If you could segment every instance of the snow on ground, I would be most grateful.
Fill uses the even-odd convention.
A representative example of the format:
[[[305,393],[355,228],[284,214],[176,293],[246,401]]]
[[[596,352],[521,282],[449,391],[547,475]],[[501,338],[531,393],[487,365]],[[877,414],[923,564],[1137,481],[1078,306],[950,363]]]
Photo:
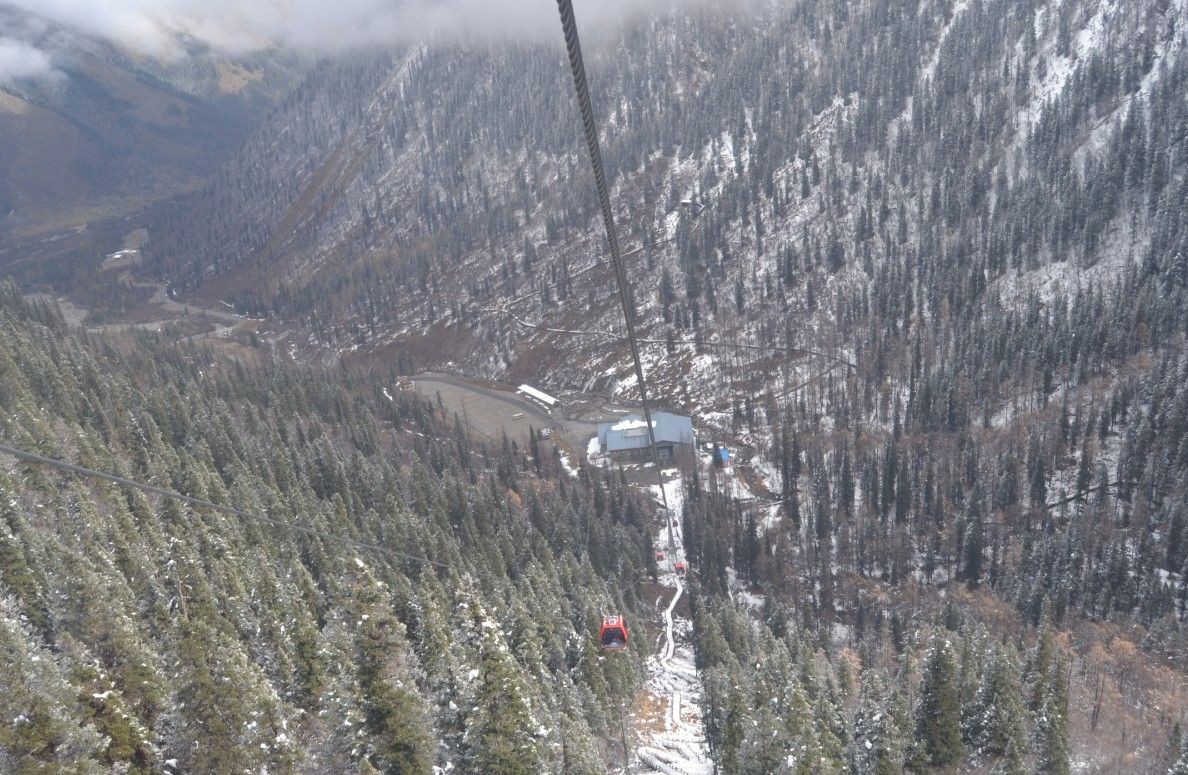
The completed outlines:
[[[680,476],[680,471],[676,467],[661,470],[664,477],[664,492],[669,508],[674,513],[674,522],[679,533],[680,516],[683,511],[684,494],[683,481]],[[661,504],[660,485],[651,485],[645,489]]]
[[[619,395],[628,393],[634,389],[638,382],[637,374],[632,373],[616,381],[613,390],[611,391],[612,395]]]
[[[1031,294],[1035,294],[1044,305],[1050,304],[1057,294],[1070,295],[1092,284],[1101,284],[1121,276],[1132,257],[1120,251],[1111,253],[1091,267],[1081,267],[1075,263],[1067,261],[1053,262],[1028,271],[1008,272],[993,282],[1000,291],[1003,304],[1009,307],[1018,306]]]
[[[756,496],[737,476],[733,466],[729,466],[719,471],[719,490],[730,499],[743,502],[755,500]]]
[[[561,467],[565,470],[568,475],[573,478],[578,478],[579,474],[578,466],[570,460],[569,455],[563,451],[559,453],[559,459]]]
[[[780,493],[782,489],[782,481],[779,473],[774,463],[768,460],[763,454],[756,453],[751,456],[750,466],[757,475],[769,493]]]
[[[589,464],[596,467],[604,468],[609,466],[609,460],[602,454],[599,439],[596,434],[589,440],[586,450],[586,457]]]
[[[725,411],[703,411],[698,413],[698,417],[703,423],[721,428],[729,428],[733,413]]]
[[[659,582],[674,592],[663,613],[664,631],[659,641],[658,651],[647,660],[646,668],[648,673],[647,690],[656,698],[668,703],[662,728],[636,729],[638,744],[630,773],[663,773],[667,775],[710,775],[714,770],[703,730],[702,685],[695,666],[692,643],[692,623],[676,611],[684,590],[683,579],[674,572],[676,563],[685,561],[680,517],[684,498],[683,482],[677,468],[662,470],[664,480],[663,489],[670,508],[668,514],[659,508],[657,517],[661,522],[656,549],[665,553],[660,564]],[[660,484],[645,488],[660,502]]]
[[[921,80],[932,80],[935,76],[941,52],[944,48],[950,33],[960,17],[968,9],[968,0],[960,0],[952,9],[949,20],[942,31],[928,63],[921,74]]]

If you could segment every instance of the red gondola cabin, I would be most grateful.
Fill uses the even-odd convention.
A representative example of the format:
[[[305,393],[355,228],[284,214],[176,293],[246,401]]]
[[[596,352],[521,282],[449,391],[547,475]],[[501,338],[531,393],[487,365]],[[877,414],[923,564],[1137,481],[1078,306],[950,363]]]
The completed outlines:
[[[685,577],[687,569],[686,563],[682,562],[677,562],[674,567],[675,571],[678,576]]]
[[[603,619],[599,635],[599,643],[604,650],[621,650],[627,648],[628,630],[625,620],[622,616],[608,616]]]

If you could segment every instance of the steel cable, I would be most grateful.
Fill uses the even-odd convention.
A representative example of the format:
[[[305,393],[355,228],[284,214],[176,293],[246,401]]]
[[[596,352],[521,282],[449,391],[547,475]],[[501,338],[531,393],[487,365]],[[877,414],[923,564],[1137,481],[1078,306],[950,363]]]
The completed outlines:
[[[663,506],[668,514],[671,543],[672,516],[670,512],[656,446],[655,435],[646,387],[646,383],[635,332],[635,320],[607,186],[597,126],[594,116],[575,17],[571,0],[558,0],[558,7],[587,146],[597,189],[602,218],[607,235],[612,265],[623,313],[646,425],[653,464],[655,468]]]

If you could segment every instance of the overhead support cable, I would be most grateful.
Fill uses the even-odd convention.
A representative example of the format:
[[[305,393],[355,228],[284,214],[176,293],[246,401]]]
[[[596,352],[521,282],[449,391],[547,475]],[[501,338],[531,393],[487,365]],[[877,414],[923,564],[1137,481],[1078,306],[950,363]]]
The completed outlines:
[[[591,165],[598,194],[601,213],[608,240],[611,260],[637,380],[653,464],[655,468],[663,507],[667,515],[670,547],[673,543],[673,515],[670,511],[656,445],[654,428],[647,394],[646,383],[635,332],[635,313],[629,293],[601,152],[598,131],[593,111],[575,17],[571,0],[558,0],[558,7]]]

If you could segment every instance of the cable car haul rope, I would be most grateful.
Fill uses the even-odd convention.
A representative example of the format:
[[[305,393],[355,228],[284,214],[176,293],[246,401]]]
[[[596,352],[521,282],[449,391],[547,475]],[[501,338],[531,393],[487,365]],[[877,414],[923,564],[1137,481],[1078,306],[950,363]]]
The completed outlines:
[[[652,459],[671,538],[674,518],[669,506],[655,440],[655,432],[635,326],[635,314],[632,306],[602,159],[599,139],[571,0],[558,0],[558,6],[589,156],[597,190],[602,218],[607,236],[612,266],[643,409]],[[444,568],[445,564],[385,547],[326,532],[186,495],[124,477],[51,458],[0,443],[0,452],[26,463],[54,468],[70,474],[98,479],[183,503],[194,508],[201,508],[339,543],[359,549],[385,554],[391,557],[425,563]],[[620,615],[604,617],[599,634],[600,645],[607,650],[621,650],[627,647],[628,630],[625,619]]]
[[[655,430],[650,409],[645,376],[639,352],[639,343],[635,329],[635,313],[630,296],[601,153],[598,130],[593,111],[577,27],[571,0],[558,0],[559,13],[590,161],[599,199],[600,210],[607,236],[611,262],[624,319],[627,338],[637,379],[652,460],[668,529],[670,548],[673,542],[675,516],[670,509],[655,439]],[[620,650],[626,647],[628,638],[627,626],[622,616],[607,616],[603,621],[599,634],[600,645],[607,650]],[[681,587],[678,579],[678,595]]]
[[[573,8],[571,0],[558,0],[558,7],[591,165],[598,194],[601,213],[608,240],[611,260],[640,394],[641,403],[647,428],[652,461],[655,468],[663,506],[668,511],[668,504],[656,446],[654,429],[635,329],[634,309],[631,304],[601,153],[597,125],[595,121]],[[670,512],[667,519],[673,519]]]

